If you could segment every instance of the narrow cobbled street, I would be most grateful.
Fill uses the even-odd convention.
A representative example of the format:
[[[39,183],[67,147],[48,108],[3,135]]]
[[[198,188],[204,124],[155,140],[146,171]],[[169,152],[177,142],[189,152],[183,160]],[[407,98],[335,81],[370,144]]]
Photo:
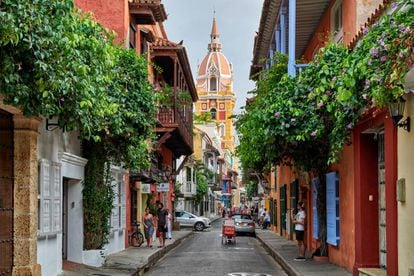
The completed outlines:
[[[212,224],[211,230],[206,230],[202,232],[198,232],[182,242],[183,243],[161,260],[145,274],[153,276],[160,275],[207,275],[211,276],[216,275],[229,275],[229,273],[245,272],[256,273],[261,273],[271,275],[286,275],[281,268],[267,253],[256,238],[245,236],[238,236],[236,239],[236,244],[221,245],[221,226],[222,220],[218,220]]]

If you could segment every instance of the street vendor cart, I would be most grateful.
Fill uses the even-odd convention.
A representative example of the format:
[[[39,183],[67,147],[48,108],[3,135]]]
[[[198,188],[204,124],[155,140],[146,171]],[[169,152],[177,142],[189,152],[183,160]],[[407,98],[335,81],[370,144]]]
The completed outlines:
[[[223,221],[222,232],[222,244],[234,243],[235,245],[236,241],[236,234],[235,223],[234,219],[226,219]]]

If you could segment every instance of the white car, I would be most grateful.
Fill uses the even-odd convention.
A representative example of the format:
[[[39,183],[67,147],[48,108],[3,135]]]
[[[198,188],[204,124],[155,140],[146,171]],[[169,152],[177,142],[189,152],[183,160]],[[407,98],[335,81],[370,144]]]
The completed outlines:
[[[201,217],[185,211],[175,211],[175,216],[181,227],[190,227],[194,228],[194,230],[198,231],[202,231],[207,228],[211,227],[211,220],[205,217]]]

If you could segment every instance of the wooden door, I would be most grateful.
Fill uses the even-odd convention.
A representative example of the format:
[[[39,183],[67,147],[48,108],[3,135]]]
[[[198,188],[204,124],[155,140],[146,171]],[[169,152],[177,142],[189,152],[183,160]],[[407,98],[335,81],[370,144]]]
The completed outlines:
[[[13,165],[14,167],[13,150],[14,146],[13,139],[13,124],[12,115],[0,109],[0,275],[12,275],[13,259],[13,192],[14,186],[13,184],[14,180]]]

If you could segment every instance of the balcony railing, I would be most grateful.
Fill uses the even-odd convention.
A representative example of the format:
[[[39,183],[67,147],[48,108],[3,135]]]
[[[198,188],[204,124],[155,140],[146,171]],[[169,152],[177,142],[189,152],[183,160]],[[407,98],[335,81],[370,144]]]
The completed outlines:
[[[295,66],[297,74],[299,74],[309,65],[307,64],[296,64]]]
[[[192,124],[192,112],[186,112],[185,110],[191,111],[190,106],[185,109],[181,108],[182,109],[171,107],[172,108],[162,107],[158,110],[158,119],[161,124],[165,127],[178,127],[178,131],[184,142],[188,147],[192,149],[193,145]]]

